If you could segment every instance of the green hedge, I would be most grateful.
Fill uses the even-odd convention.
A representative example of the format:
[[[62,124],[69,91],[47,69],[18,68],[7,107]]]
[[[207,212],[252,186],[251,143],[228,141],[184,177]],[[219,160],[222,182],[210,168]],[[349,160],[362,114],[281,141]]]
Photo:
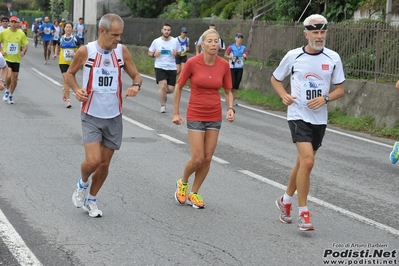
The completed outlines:
[[[19,11],[19,15],[20,17],[24,16],[38,18],[38,17],[42,17],[44,16],[44,12],[43,11],[33,10],[21,10]]]

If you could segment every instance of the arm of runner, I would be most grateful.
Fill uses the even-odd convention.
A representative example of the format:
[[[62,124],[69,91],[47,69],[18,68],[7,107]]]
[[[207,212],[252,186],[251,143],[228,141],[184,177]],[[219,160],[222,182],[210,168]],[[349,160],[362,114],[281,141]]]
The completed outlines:
[[[87,101],[88,97],[88,96],[87,92],[85,88],[80,88],[76,80],[76,74],[84,65],[87,59],[88,54],[86,46],[82,46],[76,51],[74,59],[68,69],[67,74],[66,72],[67,77],[67,81],[70,86],[73,90],[75,94],[78,101],[83,102]]]
[[[8,71],[8,67],[6,62],[5,61],[3,57],[2,60],[4,64],[2,68],[1,69],[1,78],[0,87],[0,91],[4,90],[6,86],[6,80]]]
[[[130,96],[131,97],[135,97],[140,89],[140,88],[142,84],[142,78],[139,73],[135,65],[131,55],[128,49],[124,44],[123,47],[123,51],[124,69],[125,71],[129,76],[132,80],[132,86],[128,87],[126,92],[124,96],[126,97]]]
[[[275,78],[273,75],[271,78],[271,83],[273,87],[282,100],[283,103],[288,106],[289,105],[293,103],[296,98],[297,97],[290,95],[292,94],[288,94],[284,88],[283,83]]]
[[[59,45],[57,44],[55,47],[53,58],[55,60],[56,59],[60,49]]]
[[[174,108],[172,122],[177,125],[181,125],[184,124],[184,120],[181,116],[179,112],[181,95],[182,93],[182,87],[178,82],[175,87],[174,94],[173,106]]]

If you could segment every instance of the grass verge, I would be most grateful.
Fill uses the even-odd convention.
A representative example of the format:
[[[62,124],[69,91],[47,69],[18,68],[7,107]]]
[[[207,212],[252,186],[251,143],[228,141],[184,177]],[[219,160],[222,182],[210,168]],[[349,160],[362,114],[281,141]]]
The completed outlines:
[[[365,133],[378,137],[382,137],[395,139],[399,139],[399,125],[393,128],[388,128],[376,125],[373,117],[367,116],[360,118],[348,116],[342,109],[336,108],[328,111],[329,115],[328,123],[334,126],[347,130]],[[262,93],[258,91],[249,89],[237,91],[236,98],[244,101],[250,104],[260,106],[268,110],[281,111],[286,111],[287,107],[283,104],[281,100],[277,95],[273,94]],[[139,72],[151,75],[154,75],[154,59],[150,58],[142,53],[136,53],[132,52],[136,66]],[[223,95],[223,90],[220,91]]]

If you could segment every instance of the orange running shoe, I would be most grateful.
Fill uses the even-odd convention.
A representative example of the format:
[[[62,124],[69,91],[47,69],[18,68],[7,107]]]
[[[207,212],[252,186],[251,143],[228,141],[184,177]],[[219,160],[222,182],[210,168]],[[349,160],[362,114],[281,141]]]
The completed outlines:
[[[195,193],[190,193],[187,200],[187,204],[192,206],[193,208],[202,209],[205,207],[202,197],[199,194]]]
[[[176,187],[175,198],[177,202],[181,204],[185,204],[186,202],[187,197],[186,193],[188,186],[188,184],[183,184],[181,178],[179,178],[176,183]]]

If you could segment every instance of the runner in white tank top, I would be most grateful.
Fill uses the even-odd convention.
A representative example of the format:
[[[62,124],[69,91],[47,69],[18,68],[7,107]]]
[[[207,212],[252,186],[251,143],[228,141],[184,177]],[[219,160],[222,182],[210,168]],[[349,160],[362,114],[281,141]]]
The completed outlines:
[[[102,217],[102,211],[97,208],[96,196],[107,178],[109,167],[114,151],[120,148],[122,140],[122,87],[121,70],[122,66],[132,80],[124,95],[133,97],[137,95],[143,81],[137,70],[129,51],[126,46],[119,44],[123,31],[124,23],[121,17],[115,14],[106,14],[99,21],[99,39],[81,47],[76,52],[73,60],[67,71],[67,81],[75,93],[78,101],[82,102],[81,117],[82,122],[83,142],[85,150],[85,159],[81,164],[81,172],[72,199],[74,205],[87,211],[90,217]],[[83,66],[83,83],[80,87],[76,80],[76,74]],[[90,187],[89,180],[92,175],[92,182]]]

